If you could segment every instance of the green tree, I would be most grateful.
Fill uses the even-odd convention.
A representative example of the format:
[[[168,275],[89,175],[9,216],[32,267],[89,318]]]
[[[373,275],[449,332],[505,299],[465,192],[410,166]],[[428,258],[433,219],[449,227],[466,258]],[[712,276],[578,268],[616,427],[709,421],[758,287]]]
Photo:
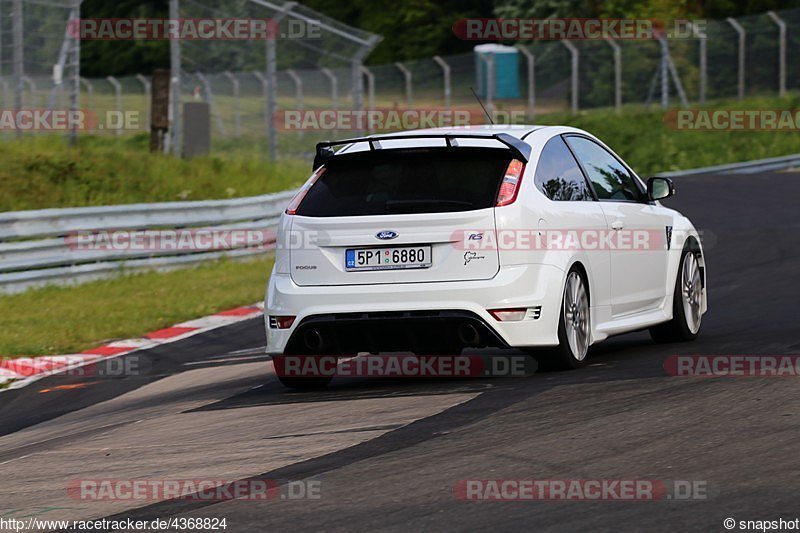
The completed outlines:
[[[388,63],[470,51],[475,42],[461,40],[453,34],[452,25],[461,18],[493,16],[494,0],[410,0],[380,4],[372,0],[353,0],[345,3],[340,0],[305,0],[303,4],[347,24],[382,35],[384,39],[369,56],[367,62],[373,64]]]
[[[88,40],[81,43],[81,74],[87,77],[95,77],[131,75],[139,73],[149,74],[156,68],[169,68],[169,43],[165,41],[92,41]],[[168,3],[164,0],[84,0],[81,7],[81,18],[164,18],[168,16]]]

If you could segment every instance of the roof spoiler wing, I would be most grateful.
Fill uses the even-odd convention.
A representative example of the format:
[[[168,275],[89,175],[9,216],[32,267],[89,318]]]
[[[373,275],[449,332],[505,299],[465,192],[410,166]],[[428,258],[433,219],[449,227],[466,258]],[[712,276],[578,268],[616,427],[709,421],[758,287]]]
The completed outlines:
[[[333,147],[343,145],[364,142],[368,143],[371,152],[381,148],[380,141],[411,139],[445,139],[448,148],[458,147],[457,139],[482,139],[495,140],[506,146],[516,157],[525,163],[529,162],[531,151],[531,146],[519,139],[506,133],[484,134],[455,134],[448,133],[444,134],[418,134],[373,136],[321,142],[316,145],[316,153],[313,165],[314,171],[324,164],[335,155]]]

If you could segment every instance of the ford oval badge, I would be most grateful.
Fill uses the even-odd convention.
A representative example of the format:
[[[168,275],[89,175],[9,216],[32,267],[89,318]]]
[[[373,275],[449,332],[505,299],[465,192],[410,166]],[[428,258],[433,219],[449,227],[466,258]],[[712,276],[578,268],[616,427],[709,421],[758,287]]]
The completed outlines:
[[[378,239],[385,240],[390,240],[395,238],[399,236],[396,232],[389,230],[385,230],[377,233],[376,236]]]

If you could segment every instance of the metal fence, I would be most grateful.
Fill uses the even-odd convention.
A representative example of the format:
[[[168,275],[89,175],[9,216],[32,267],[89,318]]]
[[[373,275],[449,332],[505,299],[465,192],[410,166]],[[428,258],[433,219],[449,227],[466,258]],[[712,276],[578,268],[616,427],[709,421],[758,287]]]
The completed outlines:
[[[381,37],[345,25],[295,3],[275,4],[265,0],[171,0],[171,14],[181,18],[204,17],[269,18],[280,22],[279,38],[265,41],[172,41],[173,101],[207,101],[211,108],[212,151],[227,152],[244,149],[269,156],[308,156],[315,141],[354,133],[346,129],[289,131],[280,127],[279,115],[288,110],[407,109],[465,109],[478,118],[481,113],[470,88],[480,89],[486,68],[489,88],[495,83],[487,64],[493,58],[473,52],[385,65],[364,65],[364,60]],[[517,44],[518,95],[511,98],[498,98],[483,88],[489,110],[522,112],[531,123],[540,113],[614,107],[622,112],[631,105],[701,105],[716,99],[782,94],[800,87],[800,64],[789,59],[800,56],[800,8],[724,20],[711,21],[688,38],[664,40],[549,41]],[[116,78],[86,79],[71,75],[53,76],[75,66],[66,57],[79,57],[78,45],[65,37],[64,26],[78,5],[78,0],[0,0],[0,88],[5,106],[73,106],[73,99],[100,115],[112,110],[140,112],[138,129],[98,132],[116,136],[148,129],[150,78],[148,74]],[[180,151],[180,106],[172,105],[171,150]],[[290,35],[298,24],[319,30],[317,34]],[[11,15],[23,6],[22,25]],[[23,61],[19,61],[17,43],[22,43]]]
[[[69,29],[69,21],[79,17],[81,0],[0,0],[0,89],[2,93],[2,106],[7,109],[40,108],[56,108],[77,110],[79,105],[80,43]],[[78,132],[72,129],[70,136],[74,139]],[[22,135],[21,131],[17,130],[16,135]]]
[[[323,81],[326,86],[332,82],[338,90],[349,92],[355,109],[362,107],[361,69],[363,60],[380,40],[379,36],[342,23],[295,2],[277,4],[266,0],[170,0],[171,19],[211,18],[268,19],[273,23],[272,36],[266,40],[188,41],[171,41],[172,51],[171,59],[174,101],[189,97],[201,98],[211,104],[212,122],[216,135],[222,138],[263,137],[267,142],[267,152],[272,159],[277,156],[279,139],[272,118],[287,99],[300,106],[317,96],[314,91]],[[181,135],[176,106],[173,106],[172,147],[179,148]],[[301,70],[314,72],[316,76],[313,80],[301,74]],[[329,73],[335,71],[329,82],[323,72],[323,68]],[[323,99],[333,93],[327,91]]]

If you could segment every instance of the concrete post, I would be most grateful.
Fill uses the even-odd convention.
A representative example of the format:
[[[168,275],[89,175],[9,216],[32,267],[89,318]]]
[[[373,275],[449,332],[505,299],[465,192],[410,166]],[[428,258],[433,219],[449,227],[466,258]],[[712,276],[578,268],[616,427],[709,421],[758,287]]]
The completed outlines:
[[[439,56],[434,56],[433,59],[441,68],[443,73],[443,96],[445,109],[450,110],[451,106],[451,69],[444,59]]]
[[[745,68],[746,40],[746,33],[743,27],[733,18],[728,17],[726,20],[734,29],[738,35],[738,77],[737,81],[738,91],[738,100],[743,100],[745,93]]]
[[[395,65],[401,72],[404,76],[405,84],[406,104],[409,109],[413,107],[413,81],[412,72],[402,63],[396,61]]]
[[[579,108],[579,52],[574,44],[566,40],[561,41],[569,51],[571,56],[571,109],[572,113],[577,113]]]

